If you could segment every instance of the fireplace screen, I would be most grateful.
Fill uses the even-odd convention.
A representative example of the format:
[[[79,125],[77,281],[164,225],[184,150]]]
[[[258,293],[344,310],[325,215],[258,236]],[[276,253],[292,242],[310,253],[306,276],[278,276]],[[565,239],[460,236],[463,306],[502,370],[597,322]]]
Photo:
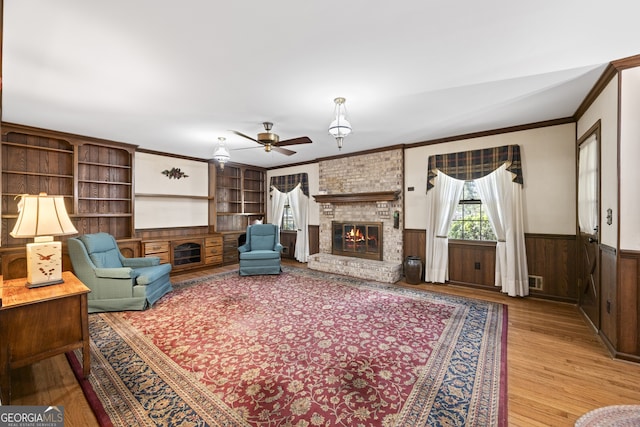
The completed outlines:
[[[332,221],[332,227],[333,233],[332,254],[364,258],[378,260],[382,260],[382,223],[346,222],[340,222]]]

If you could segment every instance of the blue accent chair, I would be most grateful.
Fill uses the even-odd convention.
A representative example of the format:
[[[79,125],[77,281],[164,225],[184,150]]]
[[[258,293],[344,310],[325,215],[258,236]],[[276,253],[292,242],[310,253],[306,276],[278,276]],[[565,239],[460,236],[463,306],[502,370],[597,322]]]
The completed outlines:
[[[75,274],[91,291],[88,295],[88,313],[112,311],[143,310],[151,306],[164,295],[173,289],[170,280],[171,264],[160,264],[158,257],[125,258],[120,252],[114,237],[107,233],[85,234],[75,238],[70,238],[67,242],[69,254]]]
[[[272,224],[256,224],[248,226],[246,234],[246,242],[242,245],[238,247],[239,255],[239,274],[242,276],[257,275],[280,274],[281,270],[281,252],[284,247],[280,244],[279,227]]]

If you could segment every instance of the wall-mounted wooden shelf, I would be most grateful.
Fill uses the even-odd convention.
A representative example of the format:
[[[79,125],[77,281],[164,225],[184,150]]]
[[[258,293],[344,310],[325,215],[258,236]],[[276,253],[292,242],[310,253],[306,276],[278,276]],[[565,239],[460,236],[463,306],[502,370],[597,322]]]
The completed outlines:
[[[135,196],[136,197],[163,198],[171,198],[176,199],[180,198],[196,200],[214,200],[214,197],[207,196],[187,195],[172,194],[142,193],[136,193]]]
[[[316,195],[312,195],[317,203],[349,203],[372,202],[394,201],[398,199],[400,192],[401,191],[398,190],[394,191],[371,192],[361,193],[330,194]]]

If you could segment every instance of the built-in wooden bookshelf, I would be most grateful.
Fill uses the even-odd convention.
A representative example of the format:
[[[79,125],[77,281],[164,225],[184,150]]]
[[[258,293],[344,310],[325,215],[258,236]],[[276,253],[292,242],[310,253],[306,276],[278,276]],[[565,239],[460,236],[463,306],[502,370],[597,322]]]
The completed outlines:
[[[215,217],[216,231],[223,234],[223,263],[228,264],[238,262],[238,254],[237,249],[240,237],[245,233],[247,226],[255,220],[266,219],[266,175],[264,170],[252,167],[230,165],[226,164],[223,171],[216,167],[215,182],[210,183],[211,188],[215,188],[215,213],[211,216]]]
[[[0,236],[3,274],[9,262],[16,266],[21,266],[24,246],[31,239],[15,239],[9,235],[18,217],[17,196],[24,194],[37,194],[44,192],[50,195],[63,196],[69,215],[80,235],[102,231],[110,233],[118,240],[134,239],[132,194],[133,180],[133,156],[136,146],[99,140],[23,126],[3,123],[1,148],[2,212],[2,225]],[[55,238],[64,241],[67,237]]]
[[[246,230],[247,225],[257,219],[263,219],[266,215],[266,208],[265,199],[266,189],[265,184],[266,180],[264,170],[243,166],[236,166],[226,165],[222,171],[218,168],[216,174],[216,231],[220,232],[239,231]]]
[[[2,229],[1,242],[3,247],[26,244],[25,239],[14,239],[9,234],[15,223],[18,213],[16,195],[45,193],[52,195],[62,195],[65,199],[67,211],[80,234],[102,231],[108,232],[118,239],[133,238],[132,175],[134,146],[116,143],[112,145],[81,140],[76,137],[33,128],[3,124],[2,133]]]

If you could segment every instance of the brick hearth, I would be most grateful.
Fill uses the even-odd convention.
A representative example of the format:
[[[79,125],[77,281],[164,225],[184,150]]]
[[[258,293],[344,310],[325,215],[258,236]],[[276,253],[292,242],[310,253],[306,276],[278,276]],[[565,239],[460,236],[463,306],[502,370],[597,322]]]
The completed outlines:
[[[308,268],[329,273],[340,274],[367,280],[372,280],[387,283],[394,283],[398,281],[402,278],[402,264],[390,262],[381,261],[319,253],[311,255],[308,259]]]

